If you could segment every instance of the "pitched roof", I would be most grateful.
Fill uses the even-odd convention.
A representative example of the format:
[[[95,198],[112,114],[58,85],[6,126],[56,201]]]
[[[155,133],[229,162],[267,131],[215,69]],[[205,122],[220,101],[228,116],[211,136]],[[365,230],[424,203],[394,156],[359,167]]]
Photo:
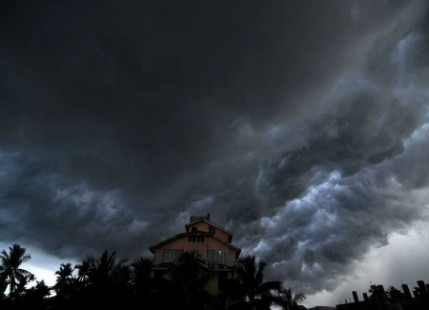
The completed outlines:
[[[185,225],[185,229],[186,228],[190,226],[203,221],[209,224],[210,225],[214,226],[219,229],[225,232],[231,236],[232,236],[232,233],[229,231],[218,225],[211,221],[206,218],[200,218],[196,220]]]
[[[241,249],[237,247],[232,244],[225,241],[219,238],[214,235],[207,232],[185,232],[187,233],[182,233],[170,238],[161,241],[150,246],[149,247],[150,250],[153,254],[153,250],[157,247],[161,245],[180,238],[185,237],[197,235],[205,236],[213,238],[233,248],[239,252],[240,254],[241,250]]]

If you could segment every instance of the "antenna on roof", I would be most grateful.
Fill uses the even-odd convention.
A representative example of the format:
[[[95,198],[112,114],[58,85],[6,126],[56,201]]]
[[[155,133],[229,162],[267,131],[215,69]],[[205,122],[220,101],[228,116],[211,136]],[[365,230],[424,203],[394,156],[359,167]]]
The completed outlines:
[[[209,214],[208,212],[207,217],[210,222],[210,213]]]

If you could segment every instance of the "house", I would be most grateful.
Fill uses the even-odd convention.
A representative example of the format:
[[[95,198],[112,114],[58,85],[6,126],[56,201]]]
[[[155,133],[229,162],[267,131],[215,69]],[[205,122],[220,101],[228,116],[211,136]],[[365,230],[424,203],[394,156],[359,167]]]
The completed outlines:
[[[241,249],[232,244],[232,233],[210,221],[210,213],[206,216],[190,216],[190,222],[185,225],[185,232],[157,243],[149,247],[150,250],[153,254],[153,262],[155,266],[159,267],[166,263],[173,262],[178,259],[181,254],[185,252],[190,252],[196,257],[206,262],[211,269],[229,269],[235,265],[240,254]]]
[[[206,216],[191,216],[189,222],[185,226],[185,232],[159,242],[149,247],[150,250],[153,254],[153,271],[158,272],[163,272],[167,271],[170,265],[179,258],[182,253],[189,252],[201,261],[205,268],[209,271],[215,271],[216,276],[206,287],[207,291],[214,295],[219,295],[221,292],[221,285],[222,279],[230,278],[234,276],[234,271],[241,249],[232,244],[232,233],[214,223],[210,219],[210,213]]]

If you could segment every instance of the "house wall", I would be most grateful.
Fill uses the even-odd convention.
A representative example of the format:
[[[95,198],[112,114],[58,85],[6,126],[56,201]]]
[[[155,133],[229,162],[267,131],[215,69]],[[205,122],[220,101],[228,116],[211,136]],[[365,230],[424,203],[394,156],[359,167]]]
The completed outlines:
[[[228,251],[227,264],[229,265],[231,264],[230,251],[235,250],[228,245],[212,237],[206,236],[204,243],[188,242],[187,237],[183,237],[176,239],[164,244],[154,251],[159,249],[160,253],[159,260],[154,263],[159,263],[163,262],[164,249],[171,249],[184,250],[185,252],[198,251],[200,258],[206,260],[208,259],[207,255],[207,251],[210,250],[224,251]]]
[[[199,254],[201,259],[207,259],[208,239],[209,239],[206,235],[204,243],[188,242],[186,237],[185,240],[185,245],[184,249],[186,252],[197,251],[198,251]]]
[[[203,221],[202,222],[196,223],[196,224],[189,227],[189,231],[191,231],[192,228],[190,227],[197,227],[197,229],[198,231],[209,232],[209,224]]]
[[[230,235],[225,232],[221,230],[216,228],[216,230],[215,235],[219,238],[229,243],[230,243],[229,241],[229,237]]]
[[[156,251],[160,251],[159,254],[155,262],[155,258],[156,256],[154,254],[154,263],[157,264],[162,263],[163,261],[164,253],[164,249],[183,250],[184,250],[186,241],[185,238],[177,238],[179,239],[172,240],[169,242],[162,245],[154,250],[156,253]]]
[[[230,248],[228,245],[220,241],[213,238],[207,238],[208,244],[207,249],[210,250],[229,250]]]

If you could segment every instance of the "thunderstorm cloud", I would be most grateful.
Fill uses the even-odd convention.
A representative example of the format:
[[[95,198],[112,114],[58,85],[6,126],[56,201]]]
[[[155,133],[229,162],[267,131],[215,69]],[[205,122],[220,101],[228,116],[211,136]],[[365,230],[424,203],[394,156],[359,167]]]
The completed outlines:
[[[415,225],[428,220],[429,133],[428,94],[429,77],[428,6],[426,1],[165,1],[149,3],[137,1],[29,2],[2,1],[0,7],[0,242],[28,244],[52,256],[79,259],[109,248],[128,258],[147,254],[149,245],[181,232],[190,215],[211,214],[213,220],[234,233],[234,243],[250,254],[269,262],[266,276],[290,282],[296,289],[309,293],[336,289],[336,279],[350,272],[350,267],[374,246],[385,246],[393,233],[404,234]]]

